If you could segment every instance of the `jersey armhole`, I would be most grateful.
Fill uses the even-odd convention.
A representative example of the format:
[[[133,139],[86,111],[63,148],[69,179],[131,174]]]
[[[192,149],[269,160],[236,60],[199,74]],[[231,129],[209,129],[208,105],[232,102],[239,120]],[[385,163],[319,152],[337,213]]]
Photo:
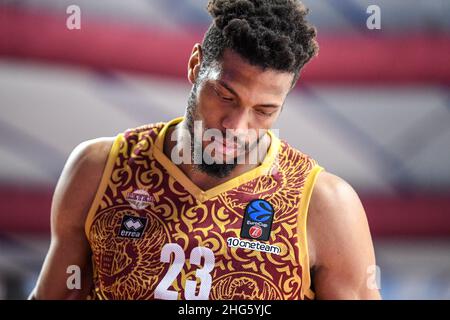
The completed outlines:
[[[301,298],[304,299],[305,295],[309,299],[314,299],[315,293],[311,289],[311,280],[308,249],[307,230],[307,220],[309,204],[314,186],[318,175],[324,168],[318,165],[316,165],[311,171],[307,177],[304,186],[302,197],[300,201],[297,231],[299,241],[298,243],[300,254],[300,262],[302,270]]]
[[[115,139],[111,147],[105,167],[103,171],[99,186],[98,187],[96,193],[89,210],[85,222],[85,234],[89,242],[90,240],[89,233],[97,210],[101,202],[103,195],[106,190],[115,161],[119,153],[120,142],[123,140],[123,134],[119,134]]]

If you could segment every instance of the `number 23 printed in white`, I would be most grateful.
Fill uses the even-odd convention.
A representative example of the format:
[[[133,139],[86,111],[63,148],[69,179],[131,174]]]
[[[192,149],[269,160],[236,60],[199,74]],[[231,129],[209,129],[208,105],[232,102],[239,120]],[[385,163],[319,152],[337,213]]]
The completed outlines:
[[[202,256],[204,259],[204,266],[196,271],[196,277],[200,279],[200,286],[198,294],[196,294],[196,280],[186,280],[185,287],[185,298],[188,300],[207,300],[211,289],[212,279],[210,272],[213,270],[215,262],[215,257],[213,252],[209,248],[203,247],[195,247],[191,252],[190,259],[190,263],[194,265],[200,265]],[[173,243],[168,243],[162,248],[161,257],[161,262],[170,263],[171,254],[174,253],[174,259],[166,274],[158,285],[155,290],[155,299],[174,300],[178,299],[178,292],[168,289],[179,274],[183,268],[185,261],[185,254],[180,245]]]

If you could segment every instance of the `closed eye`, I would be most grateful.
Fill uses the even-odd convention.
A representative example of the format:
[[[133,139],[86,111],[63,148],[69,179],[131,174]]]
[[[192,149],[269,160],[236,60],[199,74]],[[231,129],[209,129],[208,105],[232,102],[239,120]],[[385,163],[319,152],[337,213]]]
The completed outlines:
[[[233,101],[233,98],[229,97],[221,96],[221,100],[222,99],[226,101],[230,101],[229,102]]]
[[[231,97],[226,96],[222,94],[215,88],[214,89],[214,90],[217,96],[221,98],[224,101],[228,102],[232,102],[234,99]]]
[[[257,110],[257,113],[263,116],[269,117],[275,113],[276,112],[266,112],[261,110]]]

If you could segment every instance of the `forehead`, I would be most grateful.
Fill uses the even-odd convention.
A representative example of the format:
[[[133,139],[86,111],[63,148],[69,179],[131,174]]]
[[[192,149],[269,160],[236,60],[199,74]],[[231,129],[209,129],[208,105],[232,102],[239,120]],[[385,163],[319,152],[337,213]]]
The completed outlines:
[[[213,71],[211,75],[212,80],[222,80],[234,85],[234,86],[247,91],[257,91],[279,96],[285,96],[290,90],[294,75],[293,73],[279,71],[272,69],[263,69],[260,67],[252,65],[238,54],[227,48],[224,52],[221,62],[216,65],[215,72]]]

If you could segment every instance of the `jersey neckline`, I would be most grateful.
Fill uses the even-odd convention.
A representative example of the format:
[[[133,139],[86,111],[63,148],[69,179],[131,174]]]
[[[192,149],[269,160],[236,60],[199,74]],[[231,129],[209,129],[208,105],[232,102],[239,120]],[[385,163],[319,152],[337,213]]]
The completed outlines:
[[[169,127],[182,121],[185,117],[179,117],[167,122],[166,122],[159,132],[155,142],[153,154],[155,158],[168,172],[171,175],[190,193],[200,202],[206,201],[220,194],[230,190],[261,176],[269,173],[271,169],[279,150],[280,145],[280,141],[269,129],[267,132],[271,139],[269,148],[262,163],[258,166],[233,178],[207,190],[203,190],[188,178],[185,173],[164,154],[164,142],[167,131]]]

